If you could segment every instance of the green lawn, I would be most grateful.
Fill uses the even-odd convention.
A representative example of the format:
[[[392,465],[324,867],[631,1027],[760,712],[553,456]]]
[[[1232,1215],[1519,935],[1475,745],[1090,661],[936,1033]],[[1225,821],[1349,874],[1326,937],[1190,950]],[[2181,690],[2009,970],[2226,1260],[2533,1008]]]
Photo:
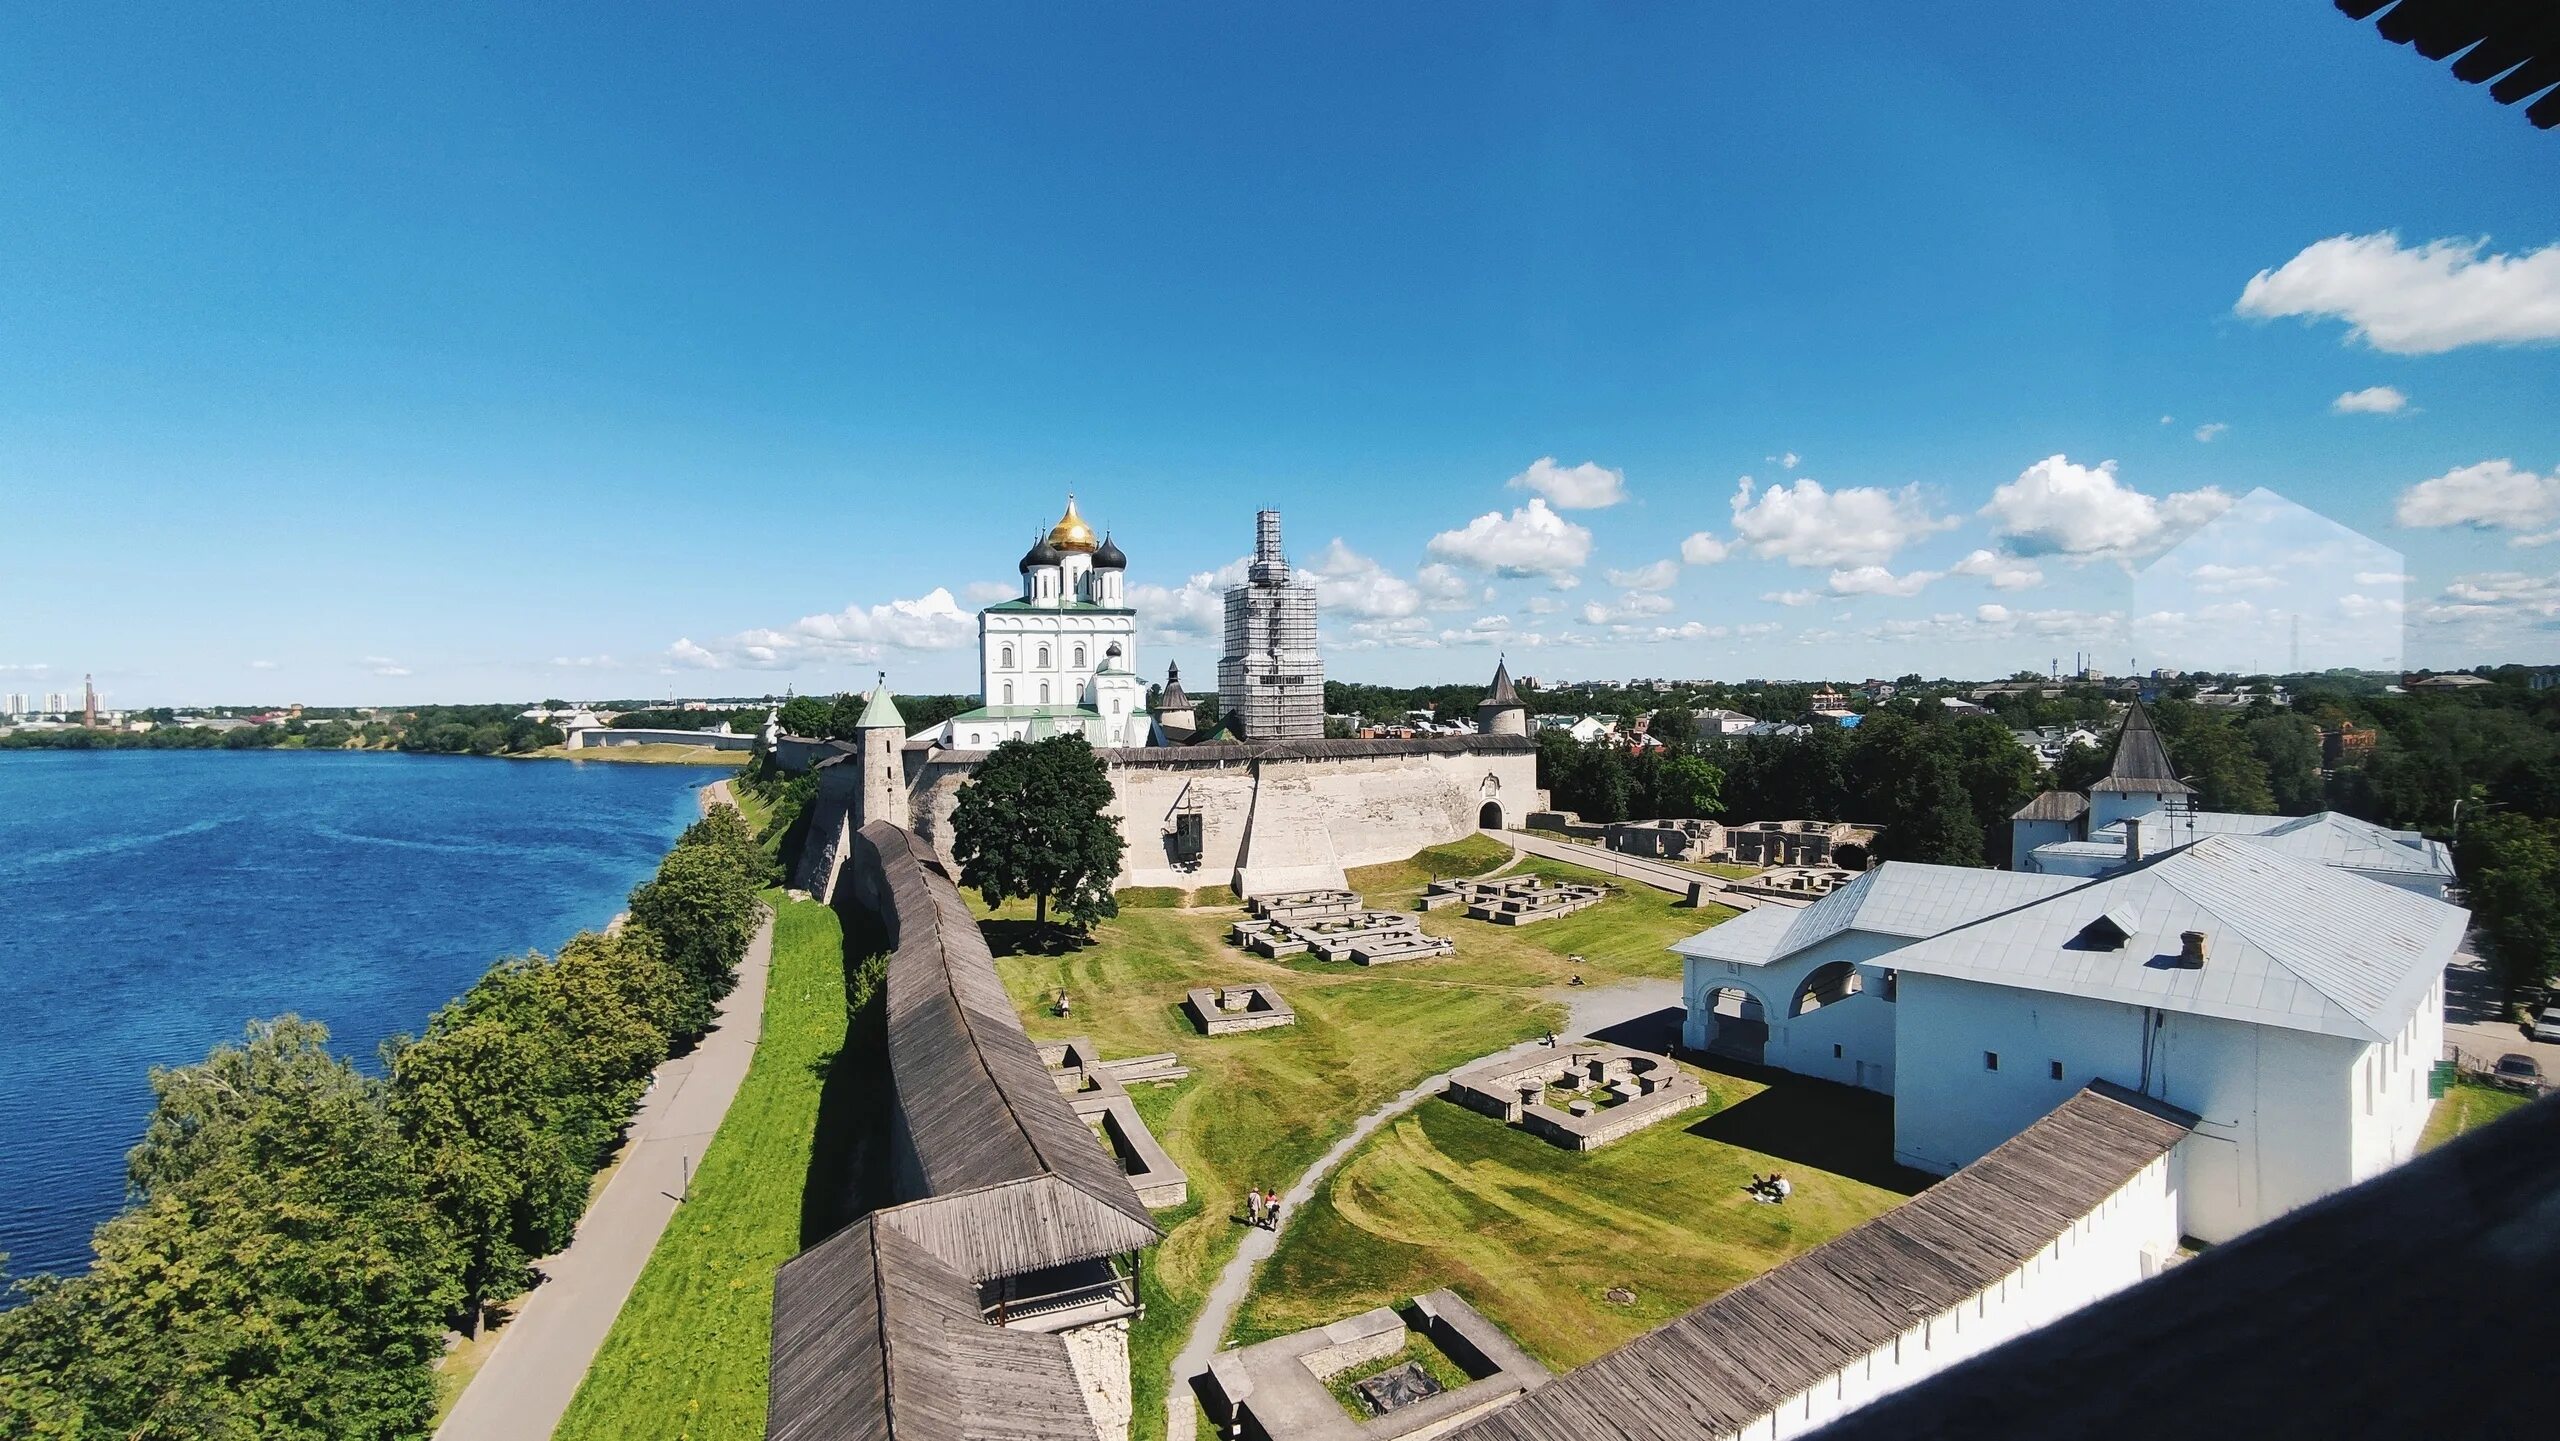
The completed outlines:
[[[2429,1150],[2466,1132],[2491,1123],[2529,1103],[2532,1098],[2520,1092],[2467,1081],[2455,1081],[2437,1102],[2421,1138],[2420,1150]]]
[[[762,1036],[749,1073],[693,1176],[689,1200],[675,1213],[555,1435],[562,1441],[753,1441],[764,1432],[772,1287],[776,1268],[802,1249],[804,1203],[824,1081],[846,1038],[847,1016],[843,941],[832,909],[770,891],[765,898],[776,910],[776,930]]]
[[[1241,909],[1129,907],[1097,929],[1092,945],[1061,955],[1007,953],[1029,942],[1028,908],[1017,903],[984,919],[1006,983],[1034,1038],[1090,1035],[1107,1058],[1175,1051],[1195,1074],[1175,1085],[1135,1088],[1132,1096],[1160,1141],[1189,1174],[1192,1200],[1185,1208],[1156,1214],[1167,1238],[1148,1255],[1144,1276],[1146,1313],[1131,1335],[1136,1441],[1160,1435],[1168,1370],[1213,1280],[1239,1244],[1241,1192],[1257,1184],[1284,1189],[1359,1118],[1423,1078],[1541,1033],[1562,1021],[1563,1009],[1546,995],[1578,968],[1567,956],[1581,950],[1588,983],[1678,973],[1664,946],[1733,912],[1674,909],[1667,895],[1631,888],[1603,905],[1561,920],[1515,929],[1435,914],[1427,926],[1460,938],[1456,957],[1375,968],[1307,961],[1268,962],[1223,944],[1224,933]],[[1300,1015],[1295,1026],[1212,1039],[1199,1036],[1181,1006],[1187,988],[1247,981],[1273,983]],[[1472,837],[1391,865],[1352,872],[1351,881],[1377,904],[1404,904],[1431,877],[1476,874],[1508,858],[1508,848]],[[1071,1019],[1048,1014],[1061,986],[1074,1001]]]
[[[1791,1143],[1784,1158],[1740,1144],[1770,1130],[1745,1115],[1757,1103],[1786,1109],[1780,1133],[1819,1132],[1834,1147],[1846,1136],[1890,1162],[1889,1101],[1818,1083],[1785,1081],[1781,1090],[1727,1074],[1697,1072],[1711,1089],[1711,1105],[1590,1153],[1572,1153],[1447,1101],[1431,1100],[1366,1140],[1285,1230],[1279,1251],[1257,1274],[1233,1338],[1247,1342],[1323,1324],[1443,1286],[1454,1288],[1547,1365],[1579,1366],[1888,1208],[1919,1178],[1895,1176],[1885,1163],[1862,1169],[1902,1189],[1891,1189],[1813,1167]],[[1784,1206],[1757,1203],[1743,1190],[1751,1174],[1783,1169],[1795,1188]],[[1633,1304],[1613,1304],[1604,1293],[1619,1286],[1634,1292]]]

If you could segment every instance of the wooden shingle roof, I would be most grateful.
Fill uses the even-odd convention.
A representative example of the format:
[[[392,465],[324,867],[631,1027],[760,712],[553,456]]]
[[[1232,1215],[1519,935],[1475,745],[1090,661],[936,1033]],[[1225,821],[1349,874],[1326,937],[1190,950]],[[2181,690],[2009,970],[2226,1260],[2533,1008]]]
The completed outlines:
[[[773,1441],[1090,1441],[1095,1431],[1062,1339],[988,1324],[980,1318],[972,1281],[882,1221],[884,1213],[860,1220],[783,1266],[776,1277],[767,1437]]]
[[[2046,791],[2040,793],[2012,814],[2013,821],[2029,821],[2066,822],[2078,819],[2089,809],[2086,799],[2077,793],[2065,791]]]
[[[1998,1149],[1916,1197],[1453,1434],[1464,1441],[1687,1441],[1730,1435],[1923,1321],[1998,1283],[2187,1136],[2195,1118],[2100,1081],[2081,1091]]]
[[[2541,0],[2342,0],[2335,0],[2337,10],[2358,21],[2380,14],[2375,27],[2385,40],[2410,45],[2429,60],[2453,59],[2451,73],[2468,84],[2487,84],[2492,100],[2512,106],[2539,94],[2523,111],[2529,122],[2545,130],[2560,126],[2560,82],[2560,6]]]
[[[2092,793],[2100,791],[2176,795],[2191,794],[2193,789],[2180,780],[2144,706],[2137,700],[2131,705],[2125,717],[2108,774],[2092,785]]]
[[[1120,1166],[1074,1114],[1024,1032],[980,931],[953,883],[932,865],[922,842],[901,828],[875,821],[860,831],[853,863],[879,872],[891,903],[883,911],[895,929],[886,980],[887,1047],[896,1107],[919,1166],[923,1187],[889,1218],[898,1229],[977,1282],[1142,1248],[1160,1234]]]

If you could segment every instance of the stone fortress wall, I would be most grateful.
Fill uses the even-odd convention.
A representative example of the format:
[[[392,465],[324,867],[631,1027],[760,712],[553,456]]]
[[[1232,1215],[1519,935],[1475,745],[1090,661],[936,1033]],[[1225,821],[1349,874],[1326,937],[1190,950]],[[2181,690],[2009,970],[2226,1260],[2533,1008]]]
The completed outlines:
[[[1114,807],[1127,847],[1117,887],[1236,885],[1247,894],[1341,885],[1345,868],[1392,861],[1472,833],[1489,820],[1495,828],[1512,828],[1542,803],[1536,789],[1534,744],[1521,737],[1482,735],[1404,740],[1302,740],[1101,751],[1115,794]],[[951,859],[951,819],[960,790],[988,753],[912,746],[904,752],[911,827],[947,864]],[[860,766],[841,764],[824,767],[799,885],[825,895],[846,833],[863,823]]]

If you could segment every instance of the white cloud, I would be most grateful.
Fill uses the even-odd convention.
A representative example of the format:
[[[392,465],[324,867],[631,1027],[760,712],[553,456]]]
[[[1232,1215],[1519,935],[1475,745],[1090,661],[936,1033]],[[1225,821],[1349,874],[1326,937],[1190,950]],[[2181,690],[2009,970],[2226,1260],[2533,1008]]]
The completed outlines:
[[[2234,311],[2245,316],[2335,318],[2350,324],[2350,334],[2383,351],[2400,354],[2434,354],[2473,344],[2516,343],[2560,339],[2560,244],[2517,255],[2483,254],[2487,240],[2441,239],[2405,249],[2393,232],[2357,236],[2341,235],[2317,242],[2274,271],[2261,271],[2247,283]]]
[[[1523,602],[1523,608],[1530,613],[1542,615],[1552,613],[1558,609],[1560,603],[1548,596],[1540,595],[1530,597]]]
[[[1932,515],[1916,484],[1892,491],[1873,487],[1851,487],[1833,491],[1808,476],[1755,493],[1754,480],[1744,476],[1731,502],[1735,535],[1757,555],[1809,568],[1882,563],[1917,539],[1958,522]]]
[[[1222,635],[1224,591],[1244,581],[1249,559],[1240,556],[1215,570],[1193,573],[1177,588],[1143,583],[1127,586],[1128,599],[1137,613],[1143,636],[1152,641],[1196,641],[1216,639]]]
[[[249,661],[246,666],[250,669],[262,671],[278,669],[278,663],[272,660],[257,659]],[[0,667],[0,669],[11,669],[8,667]]]
[[[589,670],[620,669],[620,663],[608,654],[579,657],[554,656],[548,663],[552,668]]]
[[[2264,591],[2278,589],[2284,582],[2263,565],[2235,566],[2216,563],[2198,564],[2186,573],[2193,590],[2201,594],[2232,594],[2247,591]]]
[[[2013,614],[2007,607],[1994,603],[1985,603],[1977,607],[1976,616],[1978,621],[1988,624],[2001,624],[2009,621]]]
[[[1561,509],[1599,509],[1619,504],[1627,498],[1622,471],[1606,468],[1589,461],[1570,467],[1560,466],[1554,457],[1542,457],[1507,482],[1510,488],[1531,490]]]
[[[1389,573],[1376,561],[1354,551],[1337,536],[1306,566],[1317,589],[1320,607],[1329,612],[1361,618],[1390,618],[1414,614],[1423,607],[1423,595],[1415,585]]]
[[[2405,585],[2413,578],[2405,572],[2377,571],[2357,572],[2353,579],[2360,586]]]
[[[2229,423],[2211,422],[2198,426],[2194,432],[2194,438],[2201,443],[2210,443],[2230,429]]]
[[[2560,531],[2546,529],[2560,521],[2560,468],[2547,475],[2520,469],[2504,458],[2457,468],[2414,485],[2399,496],[2394,517],[2401,526],[2428,528],[2459,526],[2516,531],[2510,544],[2534,547],[2560,538]]]
[[[668,648],[668,658],[677,665],[700,669],[725,669],[725,662],[710,650],[684,638],[680,638]]]
[[[2407,396],[2395,387],[2381,385],[2343,393],[2332,402],[2330,408],[2334,413],[2388,415],[2401,413],[2407,407]]]
[[[2174,422],[2174,416],[2169,414],[2163,414],[2159,419],[2159,424],[2163,426],[2168,426]]]
[[[1590,602],[1581,607],[1580,614],[1585,623],[1597,625],[1622,623],[1644,617],[1665,614],[1674,607],[1670,598],[1656,592],[1632,591],[1622,595],[1614,605]]]
[[[1535,497],[1506,517],[1496,510],[1477,517],[1462,528],[1438,533],[1428,541],[1427,551],[1435,558],[1473,569],[1513,577],[1547,576],[1562,589],[1575,582],[1573,572],[1589,560],[1592,532],[1554,512],[1543,497]]]
[[[983,580],[969,582],[964,586],[963,594],[971,603],[983,606],[1015,597],[1022,593],[1022,585]]]
[[[835,660],[872,660],[888,649],[922,652],[958,649],[973,643],[976,635],[975,615],[961,609],[950,590],[938,587],[919,597],[801,617],[785,628],[751,628],[701,645],[683,637],[668,648],[665,659],[678,666],[706,669],[792,670],[806,664]]]
[[[1679,573],[1679,563],[1666,558],[1632,570],[1608,570],[1603,573],[1609,584],[1629,590],[1654,591],[1669,589],[1677,580]]]
[[[1794,470],[1801,462],[1800,456],[1792,451],[1787,451],[1782,454],[1763,457],[1766,461],[1787,470]]]
[[[1689,535],[1681,544],[1681,559],[1687,564],[1704,566],[1719,563],[1726,559],[1731,551],[1730,545],[1709,532],[1701,531]]]
[[[2080,465],[2057,453],[2028,467],[2014,480],[1999,487],[1981,513],[1992,520],[1994,532],[2015,552],[2028,556],[2054,554],[2080,559],[2128,555],[2163,543],[2227,510],[2233,498],[2213,487],[2155,499],[2119,482],[2112,460],[2093,467]]]
[[[1832,571],[1828,578],[1829,590],[1836,595],[1879,595],[1905,597],[1914,595],[1942,576],[1941,572],[1916,570],[1898,576],[1882,566],[1868,565]]]
[[[1416,574],[1416,585],[1423,598],[1426,608],[1437,611],[1462,609],[1479,599],[1477,584],[1455,568],[1439,562],[1430,562],[1420,567]],[[1489,599],[1492,593],[1490,587],[1485,587],[1481,598]]]
[[[387,677],[405,677],[412,673],[409,668],[403,666],[388,658],[375,656],[361,658],[361,664],[370,670],[373,675]]]
[[[1820,598],[1819,593],[1809,589],[1762,593],[1760,598],[1764,601],[1792,607],[1808,605]]]
[[[2040,584],[2045,578],[2041,569],[2030,562],[2000,555],[1987,549],[1976,549],[1949,568],[1952,574],[1982,578],[1995,589],[2006,591],[2025,589]]]

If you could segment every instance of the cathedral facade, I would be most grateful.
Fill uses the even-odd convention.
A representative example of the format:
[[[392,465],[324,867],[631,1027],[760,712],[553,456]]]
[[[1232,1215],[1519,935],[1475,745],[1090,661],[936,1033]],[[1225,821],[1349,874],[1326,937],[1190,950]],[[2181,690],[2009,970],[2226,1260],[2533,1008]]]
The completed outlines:
[[[951,749],[986,750],[1012,739],[1037,740],[1060,734],[1077,733],[1098,749],[1145,746],[1152,732],[1145,683],[1137,676],[1137,625],[1125,591],[1126,557],[1107,534],[1098,539],[1069,496],[1064,516],[1019,561],[1021,594],[980,611],[981,706],[917,737]]]

